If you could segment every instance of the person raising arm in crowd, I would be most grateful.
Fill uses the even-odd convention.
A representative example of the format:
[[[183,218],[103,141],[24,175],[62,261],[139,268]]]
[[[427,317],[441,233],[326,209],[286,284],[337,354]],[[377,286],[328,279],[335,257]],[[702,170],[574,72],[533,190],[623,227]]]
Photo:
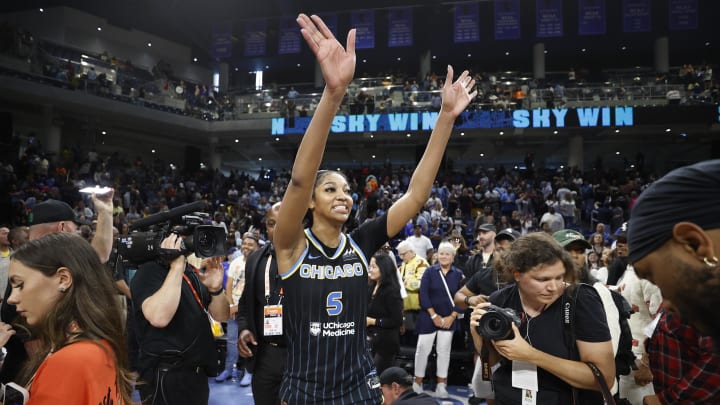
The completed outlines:
[[[391,237],[398,233],[427,200],[455,120],[476,94],[469,91],[475,85],[466,71],[453,83],[453,70],[448,66],[448,76],[443,91],[442,107],[425,152],[412,177],[407,192],[380,217],[366,222],[349,235],[341,232],[350,215],[353,203],[347,179],[337,171],[318,171],[333,118],[342,101],[355,70],[355,29],[349,32],[345,49],[319,17],[300,14],[297,20],[302,29],[302,35],[316,57],[326,83],[321,99],[300,145],[278,217],[274,240],[279,272],[283,280],[287,313],[288,366],[280,392],[282,402],[294,405],[310,403],[359,404],[378,404],[381,400],[380,383],[366,345],[365,323],[367,314],[367,278],[368,258]],[[304,219],[309,210],[309,227],[304,230]]]

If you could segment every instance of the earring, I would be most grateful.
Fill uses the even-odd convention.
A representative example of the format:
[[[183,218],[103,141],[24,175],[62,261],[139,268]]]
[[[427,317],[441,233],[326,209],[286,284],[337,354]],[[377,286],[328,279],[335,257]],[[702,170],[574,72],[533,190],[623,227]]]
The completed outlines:
[[[709,267],[716,267],[718,264],[718,258],[714,256],[713,257],[712,259],[709,259],[706,257],[703,258],[703,262]]]
[[[64,293],[65,293],[66,289],[65,287],[59,287],[59,292]]]

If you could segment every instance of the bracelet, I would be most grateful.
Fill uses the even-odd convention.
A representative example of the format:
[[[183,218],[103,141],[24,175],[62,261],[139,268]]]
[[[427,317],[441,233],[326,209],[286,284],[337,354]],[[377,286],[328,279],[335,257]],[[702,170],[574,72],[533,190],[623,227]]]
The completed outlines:
[[[470,296],[465,296],[464,303],[469,306],[470,305],[469,302]]]
[[[224,291],[224,288],[221,287],[219,290],[215,291],[209,291],[209,294],[212,296],[217,296],[221,295]]]
[[[433,313],[435,314],[431,315],[431,319],[434,319],[438,317],[438,314],[437,313]]]

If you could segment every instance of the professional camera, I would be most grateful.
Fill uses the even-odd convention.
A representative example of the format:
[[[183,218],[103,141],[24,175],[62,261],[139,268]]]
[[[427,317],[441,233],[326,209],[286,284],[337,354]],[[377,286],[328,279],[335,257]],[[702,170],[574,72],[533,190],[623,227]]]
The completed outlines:
[[[226,241],[227,237],[224,227],[209,225],[203,225],[209,219],[209,215],[200,211],[206,209],[206,204],[201,201],[196,202],[177,207],[171,210],[143,218],[133,223],[131,228],[133,232],[126,236],[121,236],[118,240],[118,252],[124,262],[132,264],[140,264],[161,257],[172,259],[177,256],[176,251],[169,251],[160,248],[160,244],[169,234],[174,233],[185,237],[179,253],[185,255],[193,253],[200,258],[214,257],[225,255],[227,251]],[[138,229],[148,230],[141,232],[134,231]]]
[[[521,324],[521,320],[513,309],[507,308],[503,308],[493,305],[487,307],[486,312],[480,319],[477,331],[481,336],[494,340],[505,340],[514,338],[514,334],[511,326],[513,323],[519,328]]]

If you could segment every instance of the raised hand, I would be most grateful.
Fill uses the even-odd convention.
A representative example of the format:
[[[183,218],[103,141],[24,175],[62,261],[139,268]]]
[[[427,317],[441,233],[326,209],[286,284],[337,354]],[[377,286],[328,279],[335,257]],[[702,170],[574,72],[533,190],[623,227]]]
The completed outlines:
[[[470,93],[476,82],[469,76],[469,72],[466,70],[459,76],[455,82],[452,82],[453,74],[453,67],[448,64],[447,75],[442,91],[442,104],[441,111],[457,116],[464,111],[472,99],[477,95],[477,90]]]
[[[114,189],[111,189],[110,191],[104,194],[98,195],[94,193],[92,195],[92,199],[95,210],[99,215],[102,213],[108,213],[112,214],[113,208],[113,203]]]
[[[211,291],[215,291],[221,288],[224,274],[224,270],[222,266],[222,259],[218,257],[203,259],[203,266],[205,270],[204,272],[199,274],[199,277],[202,283]]]
[[[309,17],[304,14],[300,14],[297,19],[303,36],[310,48],[314,53],[323,73],[327,88],[332,91],[336,90],[344,92],[352,79],[354,74],[356,60],[355,49],[355,29],[349,30],[346,48],[341,45],[319,16],[313,15]]]

